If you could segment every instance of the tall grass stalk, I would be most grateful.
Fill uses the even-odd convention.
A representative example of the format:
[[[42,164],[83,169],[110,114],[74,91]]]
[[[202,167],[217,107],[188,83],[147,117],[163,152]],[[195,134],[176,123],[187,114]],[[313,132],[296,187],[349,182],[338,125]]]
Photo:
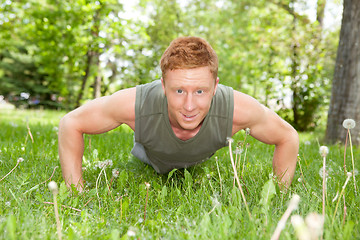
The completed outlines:
[[[357,192],[357,188],[355,176],[355,167],[354,160],[353,149],[352,145],[351,136],[350,129],[348,129],[349,140],[350,148],[351,156],[352,164],[353,170],[352,168],[352,173],[354,184],[354,189],[356,195]]]
[[[3,177],[0,179],[0,182],[13,172],[19,164],[19,163],[23,161],[22,157],[21,159],[20,157],[17,161],[16,165]]]
[[[329,151],[327,146],[321,146],[320,149],[320,153],[323,158],[323,177],[322,175],[323,181],[323,186],[322,203],[322,214],[325,221],[325,208],[326,190],[326,157]]]
[[[349,173],[348,171],[346,180],[343,186],[339,197],[336,205],[332,220],[332,224],[334,224],[334,222],[337,211],[339,204],[339,203],[341,199],[344,194],[346,186],[351,177],[352,173],[350,171]]]
[[[229,138],[228,137],[229,149],[229,153],[231,162],[236,180],[238,184],[239,189],[241,194],[247,211],[250,219],[252,219],[252,218],[247,202],[243,191],[240,183],[236,168],[234,163],[234,159],[233,159],[231,143],[233,142],[233,139]]]

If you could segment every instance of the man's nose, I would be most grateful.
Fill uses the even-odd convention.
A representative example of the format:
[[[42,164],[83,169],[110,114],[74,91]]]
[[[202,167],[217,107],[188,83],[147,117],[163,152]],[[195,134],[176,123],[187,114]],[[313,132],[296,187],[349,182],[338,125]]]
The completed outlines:
[[[196,105],[194,101],[195,101],[195,100],[192,95],[193,94],[187,94],[186,97],[184,105],[184,109],[189,112],[193,111],[195,109]]]

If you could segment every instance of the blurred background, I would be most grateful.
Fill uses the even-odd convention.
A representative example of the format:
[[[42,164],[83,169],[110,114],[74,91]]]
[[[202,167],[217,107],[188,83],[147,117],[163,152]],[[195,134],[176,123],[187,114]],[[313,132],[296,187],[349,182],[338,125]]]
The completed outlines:
[[[149,82],[161,77],[159,62],[162,53],[173,39],[179,36],[193,35],[203,37],[213,46],[219,57],[219,74],[220,82],[252,96],[275,111],[300,131],[312,130],[320,124],[325,125],[330,99],[343,7],[342,1],[332,0],[307,1],[303,0],[141,0],[134,1],[102,0],[77,0],[71,1],[49,0],[1,0],[0,7],[0,101],[4,107],[45,109],[43,108],[70,110],[94,98],[111,94],[118,90]]]

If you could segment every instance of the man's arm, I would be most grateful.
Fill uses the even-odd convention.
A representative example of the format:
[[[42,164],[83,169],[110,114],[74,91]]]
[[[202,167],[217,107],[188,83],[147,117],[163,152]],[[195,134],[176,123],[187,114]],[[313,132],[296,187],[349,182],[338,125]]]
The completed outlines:
[[[111,130],[124,123],[128,125],[134,130],[135,128],[135,104],[136,88],[131,88],[129,89],[121,90],[110,96],[103,97],[93,100],[86,104],[65,115],[61,120],[59,126],[58,145],[59,143],[59,154],[63,177],[68,187],[73,183],[81,191],[83,187],[82,170],[82,160],[84,148],[83,134],[100,134]]]
[[[288,188],[290,185],[294,176],[299,148],[299,141],[297,132],[292,126],[282,119],[275,113],[261,104],[253,98],[237,91],[234,91],[234,106],[233,129],[233,135],[241,129],[250,128],[250,135],[264,143],[275,145],[275,149],[273,159],[273,170],[275,174],[280,181],[280,184]]]

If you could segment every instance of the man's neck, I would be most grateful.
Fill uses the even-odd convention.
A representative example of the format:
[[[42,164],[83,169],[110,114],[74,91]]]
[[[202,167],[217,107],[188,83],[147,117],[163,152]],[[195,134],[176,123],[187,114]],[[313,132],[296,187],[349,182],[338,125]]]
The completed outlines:
[[[196,136],[196,135],[199,131],[202,125],[202,122],[199,126],[192,130],[188,130],[177,127],[175,127],[171,125],[173,131],[176,137],[180,139],[181,140],[185,141],[190,139]]]

